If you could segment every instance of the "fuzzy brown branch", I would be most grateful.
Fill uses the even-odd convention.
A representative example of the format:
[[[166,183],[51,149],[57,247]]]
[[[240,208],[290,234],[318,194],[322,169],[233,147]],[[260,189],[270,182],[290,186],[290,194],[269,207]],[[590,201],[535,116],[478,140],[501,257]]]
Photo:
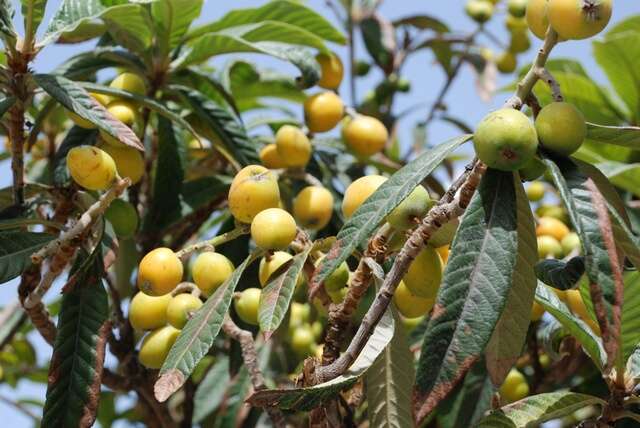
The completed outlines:
[[[56,327],[46,307],[41,302],[30,308],[25,308],[25,311],[36,329],[48,344],[53,346],[57,332]],[[41,278],[41,270],[40,266],[32,265],[22,275],[20,284],[18,288],[19,298],[23,308],[25,300],[29,295],[37,286]]]
[[[259,366],[257,354],[253,337],[251,333],[238,327],[231,319],[227,317],[224,322],[222,328],[225,333],[239,343],[241,348],[243,360],[249,373],[252,384],[255,391],[266,389],[263,376]],[[282,413],[278,408],[272,407],[264,407],[270,417],[275,427],[281,428],[285,428],[286,424]]]
[[[607,336],[602,330],[603,324],[607,322],[606,311],[604,314],[604,319],[600,320],[601,313],[598,317],[598,321],[601,328],[604,345],[608,355],[607,369],[610,369],[615,363],[621,348],[620,338],[621,336],[621,315],[624,296],[624,282],[622,269],[623,265],[615,243],[611,219],[609,215],[607,203],[605,199],[593,181],[590,179],[586,181],[586,186],[590,191],[590,195],[596,211],[599,226],[610,261],[615,286],[614,291],[614,301],[612,307],[612,326],[607,332]],[[618,365],[616,382],[619,388],[624,389],[624,372],[622,363]],[[591,293],[593,297],[593,291]]]
[[[358,356],[390,303],[398,284],[407,271],[411,263],[428,242],[432,235],[443,225],[464,213],[486,169],[486,165],[481,162],[475,162],[472,170],[453,201],[449,202],[443,198],[431,209],[420,225],[411,235],[397,256],[395,261],[374,301],[364,317],[358,330],[346,351],[334,362],[330,365],[318,368],[315,374],[317,382],[324,382],[332,379],[345,372]]]
[[[34,264],[40,264],[46,258],[58,252],[63,247],[87,230],[99,216],[103,214],[109,206],[113,200],[117,198],[131,183],[130,179],[125,178],[123,179],[118,179],[110,189],[100,197],[101,198],[88,208],[77,221],[75,225],[32,255],[31,259]]]

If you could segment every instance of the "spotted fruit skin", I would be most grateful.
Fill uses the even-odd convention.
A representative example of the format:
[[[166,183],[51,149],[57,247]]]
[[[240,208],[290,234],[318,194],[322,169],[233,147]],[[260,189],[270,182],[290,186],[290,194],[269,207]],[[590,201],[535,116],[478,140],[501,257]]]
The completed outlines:
[[[168,324],[151,332],[143,339],[138,356],[140,363],[150,369],[160,369],[162,366],[170,350],[181,331]]]
[[[435,300],[442,278],[442,261],[437,251],[432,246],[427,246],[422,250],[411,264],[403,279],[405,284],[412,294],[424,298]]]
[[[534,124],[540,141],[543,147],[557,154],[567,156],[578,150],[582,144],[586,136],[587,132],[586,122],[582,113],[572,104],[565,102],[554,102],[545,106],[539,113]]]
[[[505,108],[493,112],[487,115],[478,126],[474,138],[474,147],[479,159],[492,168],[504,171],[514,171],[523,167],[534,157],[538,146],[538,137],[534,126],[529,120],[526,115],[515,109]]]
[[[601,32],[607,26],[612,14],[612,0],[549,0],[547,8],[548,19],[551,27],[557,32],[559,36],[565,39],[572,39],[577,40],[589,38]]]
[[[397,229],[402,230],[407,230],[416,226],[418,221],[425,215],[433,204],[428,192],[422,185],[419,185],[388,215],[387,222]]]
[[[170,293],[182,281],[183,273],[183,267],[182,263],[175,253],[170,249],[165,247],[161,247],[153,250],[146,254],[139,263],[137,284],[141,291],[153,296],[161,296]]]
[[[129,307],[129,320],[133,328],[137,330],[153,330],[164,326],[167,322],[166,313],[167,307],[172,298],[170,294],[159,296],[150,296],[142,292],[138,292],[131,300]]]
[[[197,297],[191,294],[182,293],[184,294],[179,294],[172,298],[166,308],[166,318],[169,324],[178,329],[182,329],[195,311],[197,311],[202,305],[202,301]]]
[[[239,296],[235,297],[234,303],[234,307],[238,316],[239,316],[241,320],[248,324],[254,325],[258,325],[258,317],[259,303],[261,294],[261,290],[257,288],[247,288],[241,292]]]
[[[99,148],[92,146],[84,145],[72,148],[68,153],[66,159],[68,169],[73,180],[81,186],[89,190],[104,190],[110,187],[116,177],[116,165],[112,157],[107,153]]]
[[[362,115],[358,116],[346,122],[342,130],[342,136],[349,149],[359,156],[364,157],[368,157],[383,150],[389,138],[388,131],[382,122],[374,117]]]
[[[197,257],[192,266],[191,271],[193,280],[204,295],[209,296],[215,292],[231,275],[235,269],[233,264],[225,255],[215,252],[207,251],[202,253]]]
[[[233,216],[239,221],[245,223],[250,223],[257,214],[262,211],[269,208],[277,208],[280,204],[280,193],[276,177],[271,171],[264,167],[259,165],[249,165],[241,170],[234,178],[231,185],[228,197],[229,208]]]
[[[349,185],[345,192],[342,204],[342,210],[343,214],[346,218],[350,218],[353,214],[377,189],[381,185],[387,180],[387,178],[379,175],[367,175],[369,176],[360,177]]]
[[[311,158],[312,148],[310,141],[303,131],[298,127],[290,125],[283,125],[278,130],[275,137],[276,150],[280,158],[287,167],[296,168],[304,168]]]
[[[307,186],[296,197],[293,202],[293,214],[296,221],[299,225],[305,228],[315,230],[321,230],[328,224],[331,219],[333,213],[334,199],[332,194],[327,188],[316,186]]]
[[[328,131],[332,129],[339,123],[343,116],[344,112],[344,104],[338,95],[332,92],[321,92],[307,98],[304,103],[305,122],[310,131],[316,133]]]
[[[409,318],[415,318],[423,316],[430,311],[434,304],[434,299],[419,297],[412,293],[402,280],[398,285],[393,298],[396,307],[402,316]]]
[[[293,217],[285,210],[278,208],[269,208],[258,213],[254,218],[251,224],[251,234],[252,238],[258,247],[267,250],[279,250],[286,249],[296,236],[297,230],[296,223]]]
[[[343,65],[339,57],[334,54],[323,54],[316,55],[316,59],[321,68],[321,77],[317,84],[321,87],[327,89],[334,90],[338,88],[342,82],[344,71]]]
[[[104,144],[100,147],[113,158],[119,175],[123,178],[129,178],[133,184],[139,183],[145,172],[145,166],[144,159],[141,152],[131,147],[125,146],[121,144],[118,146]]]

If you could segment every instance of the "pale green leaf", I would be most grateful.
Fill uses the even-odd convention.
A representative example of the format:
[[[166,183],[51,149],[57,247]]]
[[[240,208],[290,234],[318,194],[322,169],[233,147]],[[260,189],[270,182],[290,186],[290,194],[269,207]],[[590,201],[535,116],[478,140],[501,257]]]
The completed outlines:
[[[200,14],[203,2],[202,0],[165,0],[161,1],[156,1],[151,4],[151,14],[155,27],[155,31],[161,51],[161,55],[165,56],[180,43],[192,23]]]
[[[636,150],[640,150],[640,127],[630,126],[603,126],[588,122],[587,125],[587,134],[586,139],[597,144],[610,144],[630,148]]]
[[[47,0],[21,0],[21,11],[23,16],[24,22],[25,34],[30,34],[30,36],[34,36],[44,15]]]

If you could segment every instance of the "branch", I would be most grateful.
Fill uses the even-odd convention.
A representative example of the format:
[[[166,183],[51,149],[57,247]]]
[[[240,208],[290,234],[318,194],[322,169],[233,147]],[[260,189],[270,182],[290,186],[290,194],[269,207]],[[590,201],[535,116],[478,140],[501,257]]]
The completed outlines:
[[[74,226],[67,231],[61,234],[57,239],[52,241],[31,256],[32,263],[39,264],[46,258],[58,252],[63,247],[76,238],[88,229],[98,217],[104,213],[114,199],[115,199],[132,183],[127,177],[123,179],[118,179],[110,189],[105,193],[92,205],[82,215]]]
[[[398,284],[407,271],[411,263],[428,242],[432,235],[445,224],[449,221],[460,216],[466,209],[486,169],[486,165],[481,162],[474,162],[474,166],[461,187],[456,197],[450,202],[445,198],[441,199],[429,212],[420,225],[411,235],[396,258],[394,263],[374,301],[367,312],[357,332],[346,351],[334,362],[327,366],[320,367],[316,372],[316,379],[320,382],[328,381],[344,373],[360,353],[389,304]]]
[[[41,277],[41,270],[40,266],[32,265],[22,275],[20,284],[18,288],[19,299],[32,323],[44,339],[49,345],[53,346],[57,332],[56,327],[47,309],[41,302],[30,308],[24,306],[25,300],[36,287],[40,281]]]
[[[217,236],[211,239],[199,242],[184,248],[176,253],[177,256],[182,259],[194,252],[206,249],[210,249],[214,250],[216,246],[220,245],[233,240],[241,236],[250,232],[250,226],[246,224],[241,224],[232,230]]]
[[[541,68],[536,70],[537,75],[539,79],[543,80],[550,87],[552,94],[553,100],[556,102],[562,102],[564,99],[562,95],[559,83],[555,79],[551,73],[545,68]]]
[[[249,373],[254,390],[257,391],[266,389],[263,376],[260,370],[254,341],[251,333],[238,327],[228,316],[224,322],[222,328],[227,335],[240,343],[243,360]],[[264,407],[269,415],[275,427],[280,428],[285,428],[286,424],[282,413],[277,407]]]

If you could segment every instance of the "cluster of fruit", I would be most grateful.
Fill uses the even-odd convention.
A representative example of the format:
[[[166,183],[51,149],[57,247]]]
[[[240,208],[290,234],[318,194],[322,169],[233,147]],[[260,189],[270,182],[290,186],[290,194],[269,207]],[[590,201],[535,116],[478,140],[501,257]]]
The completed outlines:
[[[584,3],[580,0],[506,0],[507,16],[504,23],[511,36],[507,50],[496,57],[495,62],[499,71],[503,73],[510,73],[516,70],[517,64],[517,55],[528,50],[531,45],[527,30],[528,29],[539,39],[544,39],[549,25],[557,32],[560,40],[583,39],[593,36],[605,28],[611,16],[611,0]],[[467,14],[478,23],[483,24],[489,20],[494,15],[495,7],[501,0],[468,0],[465,9]],[[488,51],[483,52],[489,61],[494,55]]]
[[[111,186],[116,177],[129,178],[134,185],[142,178],[145,168],[143,156],[140,151],[125,145],[105,131],[100,130],[100,143],[96,146],[84,145],[72,148],[67,155],[67,165],[73,180],[83,187],[90,190],[104,190]],[[111,115],[128,126],[133,126],[138,120],[138,111],[136,106],[130,102],[96,93],[90,93],[96,102],[104,106]],[[110,84],[112,88],[138,94],[146,94],[145,82],[136,74],[125,72],[116,77]],[[77,126],[87,129],[95,129],[96,125],[72,112],[68,112],[69,117]]]

